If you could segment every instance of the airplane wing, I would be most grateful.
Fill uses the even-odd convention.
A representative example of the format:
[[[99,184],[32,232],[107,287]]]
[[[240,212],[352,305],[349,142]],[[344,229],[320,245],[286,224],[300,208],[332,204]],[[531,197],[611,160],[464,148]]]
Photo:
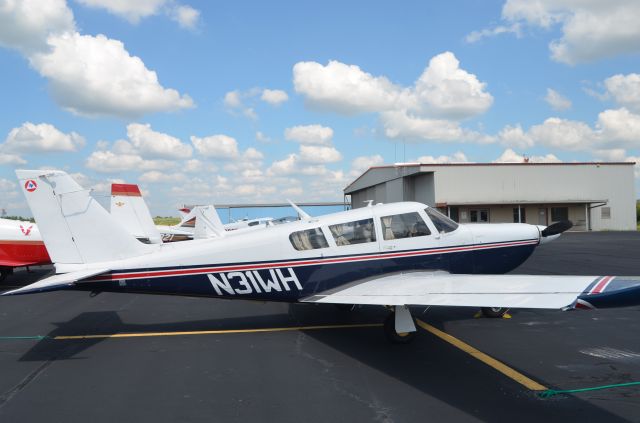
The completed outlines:
[[[29,285],[13,290],[2,293],[1,296],[26,294],[60,289],[66,286],[71,286],[81,280],[108,272],[111,269],[105,268],[100,269],[91,269],[59,274],[54,275]]]
[[[587,276],[511,275],[457,275],[440,272],[414,272],[384,276],[361,281],[319,293],[301,300],[302,302],[317,303],[378,305],[426,305],[525,308],[546,308],[550,309],[615,307],[640,304],[640,277]]]

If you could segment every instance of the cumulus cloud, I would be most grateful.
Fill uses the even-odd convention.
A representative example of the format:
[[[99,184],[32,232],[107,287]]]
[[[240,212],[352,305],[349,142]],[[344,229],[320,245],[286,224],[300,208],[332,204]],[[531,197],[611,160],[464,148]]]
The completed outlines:
[[[134,117],[153,112],[169,111],[194,107],[193,99],[173,89],[166,89],[160,85],[156,73],[147,69],[140,58],[129,55],[122,42],[108,38],[103,35],[93,36],[67,33],[62,35],[49,37],[50,52],[37,54],[31,57],[30,62],[44,77],[48,78],[52,95],[61,106],[79,115]]]
[[[285,139],[290,140],[309,145],[329,145],[331,144],[334,132],[332,128],[316,124],[311,125],[303,125],[286,128],[284,133]]]
[[[194,107],[193,100],[187,95],[181,95],[177,90],[164,88],[160,83],[156,73],[146,68],[141,59],[128,53],[122,42],[102,36],[81,35],[76,29],[72,13],[64,1],[54,0],[43,2],[29,0],[19,1],[0,0],[0,45],[17,49],[25,55],[32,67],[48,80],[51,94],[58,104],[76,114],[92,116],[115,116],[129,118],[153,112],[170,111]]]
[[[14,154],[8,154],[0,152],[0,165],[20,165],[25,164],[28,162],[18,155]]]
[[[385,136],[392,139],[414,139],[439,141],[462,142],[468,141],[482,143],[489,143],[494,141],[494,138],[480,133],[463,128],[459,122],[450,120],[442,119],[421,118],[421,117],[410,115],[403,111],[394,111],[380,114],[380,121],[383,127]]]
[[[640,148],[640,116],[624,108],[606,110],[600,113],[594,127],[590,126],[584,122],[553,117],[547,119],[540,124],[534,125],[525,131],[519,126],[506,126],[498,135],[498,140],[506,146],[525,149],[535,145],[539,145],[566,150],[592,152],[604,149],[623,148]]]
[[[75,132],[63,133],[54,126],[46,123],[34,124],[30,122],[25,122],[19,127],[13,128],[8,134],[4,142],[0,146],[0,164],[7,164],[18,165],[28,163],[19,154],[35,154],[49,152],[74,152],[85,146],[85,139]]]
[[[494,160],[494,163],[519,163],[528,162],[551,163],[557,163],[562,161],[552,154],[548,154],[544,156],[534,156],[528,157],[517,153],[511,149],[506,149],[501,156]]]
[[[446,155],[434,156],[427,155],[416,158],[416,162],[424,164],[435,164],[458,163],[467,163],[469,162],[466,156],[463,152],[459,151],[450,156]]]
[[[377,154],[378,155],[366,156],[361,156],[357,157],[352,161],[351,166],[351,173],[356,174],[355,177],[359,175],[371,167],[375,166],[379,166],[383,164],[384,160],[381,155]]]
[[[553,110],[560,111],[564,111],[570,109],[572,106],[572,102],[567,98],[563,96],[556,91],[548,87],[547,92],[545,97],[545,101],[551,106]]]
[[[640,52],[640,27],[637,23],[637,18],[640,14],[640,3],[636,0],[587,1],[565,0],[506,0],[502,10],[502,19],[509,25],[519,25],[550,30],[560,25],[562,34],[560,38],[552,41],[549,45],[552,60],[572,65],[628,53]],[[474,32],[479,33],[497,31],[495,28]],[[468,37],[474,38],[473,32]]]
[[[346,114],[371,112],[406,111],[426,116],[432,116],[453,119],[464,119],[484,112],[492,105],[493,97],[485,91],[486,85],[478,80],[476,76],[460,68],[460,63],[452,52],[446,52],[433,57],[426,68],[413,87],[401,87],[392,83],[384,76],[377,77],[365,72],[355,65],[348,65],[332,60],[325,66],[315,62],[298,62],[293,69],[295,91],[302,94],[310,105]]]
[[[100,8],[125,19],[132,23],[138,23],[141,19],[158,13],[163,6],[167,3],[167,0],[138,0],[134,1],[120,0],[74,0],[77,2],[85,6],[95,8]]]
[[[305,163],[298,154],[293,153],[288,155],[285,159],[273,162],[267,170],[267,176],[274,176],[303,175],[310,176],[318,176],[325,175],[328,171],[323,164],[315,164]]]
[[[535,142],[529,134],[525,133],[520,124],[513,126],[507,125],[498,133],[498,138],[502,144],[509,146],[521,148],[525,149],[533,146]]]
[[[197,27],[200,17],[200,12],[192,7],[187,5],[179,5],[173,9],[170,13],[171,18],[179,24],[181,28],[189,29],[193,29]]]
[[[345,114],[353,114],[365,112],[377,112],[395,108],[401,97],[402,89],[398,86],[392,83],[384,76],[376,77],[362,70],[357,65],[349,65],[336,61],[331,61],[325,66],[315,62],[299,62],[294,65],[293,70],[294,89],[300,94],[304,95],[306,102],[313,106]]]
[[[581,150],[589,147],[593,141],[593,131],[588,125],[582,122],[563,119],[555,117],[546,119],[542,124],[532,126],[529,131],[529,135],[535,140],[543,145],[570,150]]]
[[[122,0],[75,0],[79,3],[87,7],[103,9],[114,15],[118,16],[128,21],[133,24],[137,24],[141,19],[162,13],[165,14],[177,22],[181,27],[191,29],[195,27],[200,16],[200,12],[190,6],[178,4],[171,0],[138,0],[134,1]]]
[[[140,154],[146,157],[157,158],[180,159],[185,159],[191,157],[192,153],[192,147],[181,142],[178,138],[152,130],[150,124],[146,124],[132,123],[127,126],[127,134],[132,144]]]
[[[640,148],[640,115],[631,112],[625,108],[610,110],[606,110],[600,113],[598,117],[597,127],[600,133],[600,137],[604,142],[611,143],[619,142],[636,148]]]
[[[367,73],[357,66],[331,61],[325,66],[315,62],[298,62],[293,69],[294,87],[310,106],[348,115],[360,113],[378,113],[386,138],[407,138],[418,140],[491,142],[491,138],[463,128],[459,121],[487,112],[493,102],[493,97],[486,89],[486,85],[473,74],[461,68],[458,60],[452,52],[446,52],[433,57],[413,86],[405,87],[392,83],[388,78]]]
[[[231,113],[237,115],[242,115],[253,120],[259,119],[254,107],[257,107],[258,99],[271,105],[277,106],[289,99],[287,93],[281,90],[263,89],[255,87],[245,91],[235,90],[227,92],[224,97],[223,102],[227,110]]]
[[[45,1],[33,0],[0,0],[0,46],[16,49],[25,55],[29,55],[39,51],[48,50],[47,39],[50,35],[57,35],[75,30],[74,13],[68,8],[65,0],[49,0]]]
[[[507,34],[511,33],[515,34],[518,38],[521,37],[521,26],[518,22],[507,26],[503,25],[496,26],[496,27],[473,31],[464,38],[467,43],[474,43],[479,41],[484,38],[497,36],[503,34]]]
[[[285,91],[279,90],[264,89],[260,98],[265,102],[276,106],[282,104],[288,100],[288,95]]]
[[[629,109],[636,113],[640,113],[640,74],[634,73],[626,75],[618,74],[608,78],[604,82],[608,93],[612,96],[616,103]]]
[[[300,159],[302,162],[314,164],[320,164],[333,163],[342,160],[342,155],[338,150],[331,146],[304,145],[300,145]]]
[[[233,159],[239,157],[238,145],[237,141],[233,138],[229,136],[221,134],[203,137],[191,136],[190,139],[193,145],[199,153],[203,156],[218,159]]]
[[[145,183],[165,183],[180,182],[185,180],[185,175],[179,172],[173,173],[168,173],[154,170],[143,173],[138,179],[139,181]]]
[[[87,159],[85,165],[88,168],[101,173],[116,173],[134,170],[165,170],[174,166],[174,162],[165,160],[146,160],[136,154],[120,154],[109,151],[94,151]]]

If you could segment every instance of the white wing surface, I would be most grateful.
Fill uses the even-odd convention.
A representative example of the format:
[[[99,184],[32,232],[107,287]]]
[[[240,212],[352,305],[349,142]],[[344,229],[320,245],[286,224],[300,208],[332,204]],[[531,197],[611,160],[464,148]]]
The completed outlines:
[[[635,278],[621,278],[620,283],[612,284],[616,277],[578,276],[519,275],[457,275],[440,272],[415,272],[411,273],[396,274],[365,280],[307,297],[301,302],[322,303],[378,305],[429,305],[518,308],[542,308],[559,309],[575,305],[580,297],[590,298],[590,294],[597,288],[594,298],[601,296],[609,285],[613,288],[618,285],[622,288],[619,292],[640,287],[640,281]]]
[[[92,269],[76,271],[67,273],[57,274],[20,288],[2,293],[3,296],[12,295],[28,294],[32,293],[48,291],[61,289],[73,285],[77,282],[88,278],[108,272],[111,269],[104,268],[99,269]]]

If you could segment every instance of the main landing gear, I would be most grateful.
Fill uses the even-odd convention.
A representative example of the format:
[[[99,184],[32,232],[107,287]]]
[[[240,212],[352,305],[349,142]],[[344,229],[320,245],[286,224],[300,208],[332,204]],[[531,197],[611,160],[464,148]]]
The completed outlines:
[[[407,306],[394,306],[392,311],[387,317],[384,322],[384,331],[388,341],[394,344],[406,344],[411,342],[416,336],[416,329],[414,320]]]
[[[484,317],[491,318],[501,318],[506,314],[509,309],[508,308],[492,307],[481,307],[481,312]]]
[[[13,269],[9,267],[0,267],[0,283],[4,281],[5,280],[7,276],[13,273]]]

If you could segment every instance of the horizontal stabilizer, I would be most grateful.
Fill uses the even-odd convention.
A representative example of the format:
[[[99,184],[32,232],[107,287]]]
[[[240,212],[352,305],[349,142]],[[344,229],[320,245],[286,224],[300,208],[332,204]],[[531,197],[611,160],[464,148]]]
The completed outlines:
[[[92,269],[76,271],[67,273],[57,274],[41,280],[32,284],[13,290],[2,293],[1,296],[28,294],[32,293],[57,290],[72,286],[78,281],[108,272],[110,269],[103,268],[101,269]]]

